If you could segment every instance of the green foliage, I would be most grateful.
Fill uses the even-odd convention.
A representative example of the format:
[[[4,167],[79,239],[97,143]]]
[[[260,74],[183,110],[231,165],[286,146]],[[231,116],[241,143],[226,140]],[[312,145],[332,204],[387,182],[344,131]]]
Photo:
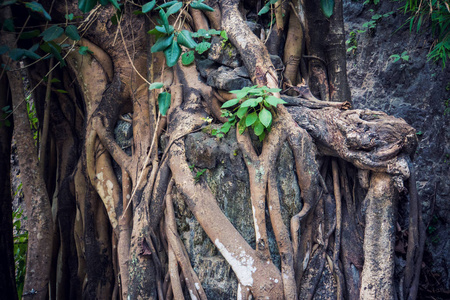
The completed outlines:
[[[233,108],[231,112],[228,110],[223,110],[222,116],[227,117],[228,121],[224,123],[220,130],[221,133],[227,133],[231,127],[237,125],[240,135],[244,132],[246,128],[251,127],[260,140],[262,141],[271,128],[273,117],[276,113],[276,106],[279,104],[284,104],[286,102],[270,94],[282,91],[279,89],[271,89],[265,86],[261,87],[254,86],[243,88],[240,90],[234,90],[229,92],[235,94],[236,94],[236,99],[229,100],[222,105],[222,108],[230,109]],[[214,132],[217,134],[220,132]]]
[[[195,183],[198,183],[201,177],[205,172],[207,170],[206,168],[198,171],[197,170],[195,177],[194,175],[194,179]],[[193,166],[190,166],[191,170],[196,166],[191,165]]]
[[[32,11],[37,13],[43,16],[47,21],[51,21],[52,20],[50,15],[48,13],[43,7],[40,3],[34,1],[32,2],[25,2],[25,6]],[[83,0],[79,1],[81,2]]]
[[[205,11],[209,11],[214,12],[214,9],[203,3],[204,0],[199,0],[195,2],[193,2],[189,5],[194,9],[202,10]]]
[[[222,34],[223,31],[218,31],[213,29],[207,31],[201,28],[198,32],[192,33],[187,30],[176,30],[173,26],[169,24],[168,16],[179,12],[183,7],[183,3],[178,1],[171,1],[158,6],[155,1],[150,1],[142,7],[142,13],[148,13],[153,10],[157,10],[160,18],[158,21],[159,25],[147,32],[156,36],[156,42],[152,47],[150,52],[163,52],[166,58],[166,62],[169,67],[175,66],[183,51],[181,46],[195,50],[197,53],[202,54],[211,48],[211,44],[208,42],[204,39],[210,39],[213,34]],[[209,11],[213,11],[215,10],[203,3],[203,0],[190,3],[191,8]],[[195,57],[193,52],[190,50],[182,56],[182,63],[185,65],[189,65],[194,61]],[[202,41],[198,43],[193,38],[198,38]]]
[[[409,28],[411,32],[416,24],[416,31],[419,32],[423,25],[430,21],[431,23],[432,32],[436,39],[427,56],[428,60],[436,61],[441,61],[445,69],[447,60],[450,56],[450,5],[448,1],[436,0],[425,1],[409,0],[401,0],[405,3],[402,8],[404,12],[412,15],[408,18]]]
[[[35,30],[22,32],[19,37],[21,39],[30,39],[39,36],[41,32],[41,31],[37,29]]]
[[[64,29],[56,25],[49,28],[40,34],[39,36],[41,36],[45,42],[52,41],[57,38],[61,36],[64,32]]]
[[[153,0],[147,3],[142,6],[142,12],[145,13],[150,12],[154,7],[156,3],[156,0]]]
[[[151,84],[149,88],[149,90],[159,89],[163,87],[164,85],[163,83],[159,82],[155,82]]]
[[[382,20],[382,18],[386,18],[393,14],[393,12],[392,11],[385,14],[376,14],[372,16],[370,21],[366,22],[362,25],[364,28],[368,28],[365,30],[359,30],[358,33],[362,33],[366,32],[367,29],[375,29],[378,22]]]
[[[347,52],[352,52],[350,53],[355,54],[357,50],[358,44],[357,38],[357,34],[355,31],[351,31],[349,34],[350,37],[349,38],[346,42],[347,46],[348,44]]]
[[[158,95],[158,104],[161,115],[165,116],[169,107],[170,107],[171,101],[171,94],[167,92],[163,92]]]
[[[80,36],[79,34],[76,26],[72,25],[68,25],[65,30],[66,35],[73,40],[78,41],[82,38]]]
[[[358,43],[357,39],[358,35],[367,32],[373,32],[373,31],[376,27],[377,23],[381,21],[383,18],[387,18],[393,14],[393,12],[389,12],[385,14],[377,14],[373,15],[369,21],[364,23],[363,23],[362,27],[365,29],[360,29],[354,30],[349,33],[349,39],[347,39],[346,44],[348,45],[347,52],[351,52],[353,54],[357,53],[356,52],[358,47]],[[379,1],[374,1],[374,4],[378,4]],[[369,11],[373,11],[372,9]]]
[[[80,10],[84,13],[86,13],[93,9],[97,4],[99,1],[101,5],[105,6],[109,3],[111,3],[116,9],[120,10],[120,6],[117,0],[99,0],[101,1],[95,0],[79,0],[78,2],[78,6]]]
[[[78,52],[82,55],[86,55],[93,52],[90,50],[88,50],[90,49],[86,46],[82,46],[80,47]]]
[[[380,0],[367,0],[363,2],[364,5],[368,5],[372,3],[372,4],[376,5],[379,4]]]
[[[334,8],[334,0],[321,0],[320,2],[320,6],[322,11],[327,18],[329,18],[332,16]]]
[[[78,5],[79,9],[84,13],[86,13],[93,9],[97,3],[99,1],[95,0],[79,0]]]
[[[271,5],[273,5],[279,0],[270,0],[268,1],[267,1],[265,5],[263,7],[258,13],[258,15],[262,15],[270,11]]]
[[[19,208],[13,212],[13,228],[14,236],[13,234],[14,252],[14,257],[16,273],[16,285],[19,298],[20,300],[22,297],[25,277],[26,269],[26,257],[28,241],[28,231],[23,230],[21,222],[23,213],[23,210]]]
[[[392,55],[388,58],[392,58],[394,59],[393,62],[394,63],[400,60],[401,58],[403,61],[407,61],[409,60],[409,56],[407,55],[407,51],[405,51],[400,54],[401,55],[397,54]]]
[[[194,51],[188,51],[190,52],[185,52],[182,56],[182,64],[185,65],[189,65],[193,62],[195,58]]]
[[[26,97],[27,108],[28,118],[30,123],[30,127],[32,131],[33,135],[33,139],[35,140],[35,144],[37,144],[39,136],[39,130],[38,132],[39,126],[39,121],[37,116],[37,112],[33,101],[31,101],[31,95],[30,95]]]
[[[0,125],[0,129],[3,126],[10,127],[11,125],[10,119],[9,121],[8,118],[11,115],[12,111],[10,106],[6,106],[1,109]]]
[[[195,48],[195,50],[198,52],[196,53],[202,54],[210,49],[211,45],[211,43],[207,42],[202,42],[198,44]]]

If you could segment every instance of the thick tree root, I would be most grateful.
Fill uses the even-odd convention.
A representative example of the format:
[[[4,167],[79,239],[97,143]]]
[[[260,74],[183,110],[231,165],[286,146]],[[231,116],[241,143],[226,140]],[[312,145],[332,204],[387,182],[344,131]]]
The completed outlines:
[[[395,207],[396,191],[392,180],[389,175],[381,173],[373,173],[371,179],[370,188],[366,198],[368,202],[368,207],[366,213],[366,219],[364,239],[364,266],[361,277],[361,284],[360,299],[394,299],[394,286],[393,282],[394,270],[394,255],[396,214]]]

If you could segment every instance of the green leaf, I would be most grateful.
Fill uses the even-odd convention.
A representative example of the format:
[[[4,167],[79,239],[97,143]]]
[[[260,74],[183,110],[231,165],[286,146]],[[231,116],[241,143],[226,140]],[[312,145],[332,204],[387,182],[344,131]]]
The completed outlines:
[[[195,48],[195,49],[197,52],[197,53],[201,54],[210,49],[211,45],[211,43],[207,42],[202,42],[198,44]]]
[[[99,1],[102,6],[105,6],[110,3],[109,2],[108,0],[99,0]]]
[[[163,37],[166,36],[164,27],[163,26],[159,26],[164,29],[164,33],[163,33],[159,31],[155,28],[151,30],[150,30],[146,33],[154,35],[156,40],[158,40],[158,39]]]
[[[37,29],[32,31],[22,32],[22,33],[19,38],[22,39],[30,39],[34,37],[39,36],[40,32],[41,34],[40,30]]]
[[[172,44],[165,50],[164,51],[164,52],[166,59],[167,66],[171,67],[175,65],[177,62],[181,54],[181,48],[175,40],[173,40]]]
[[[65,32],[67,36],[73,40],[78,41],[81,39],[80,35],[79,35],[77,27],[73,25],[68,25],[66,28]]]
[[[120,10],[120,7],[117,1],[118,0],[108,0],[116,9]]]
[[[25,50],[25,56],[32,59],[37,60],[41,58],[42,57],[32,51],[28,50]]]
[[[177,39],[178,44],[182,45],[188,48],[193,49],[197,46],[197,43],[192,39],[191,34],[190,32],[186,30],[183,30],[178,34]]]
[[[321,0],[320,3],[321,8],[323,13],[324,13],[325,17],[330,18],[333,13],[334,7],[334,0]]]
[[[170,106],[171,102],[171,94],[167,92],[163,92],[158,95],[158,104],[161,115],[165,116]]]
[[[287,103],[283,100],[274,96],[268,96],[265,100],[271,105],[275,107],[279,104],[283,104]]]
[[[9,5],[14,4],[18,1],[16,0],[4,0],[0,5],[1,6],[5,6]]]
[[[60,63],[60,67],[64,67],[66,64],[61,55],[61,47],[52,41],[48,42],[48,44],[50,47],[50,53],[54,55],[58,60]]]
[[[143,4],[142,11],[144,13],[146,13],[152,10],[154,7],[156,3],[156,0],[153,0],[149,2],[144,5]]]
[[[271,125],[272,119],[272,114],[267,109],[263,108],[262,109],[259,114],[259,119],[262,124],[267,128]]]
[[[80,10],[84,13],[86,13],[90,11],[97,3],[97,0],[79,0],[78,6]]]
[[[149,90],[152,90],[161,88],[165,85],[163,83],[159,82],[155,82],[151,84],[149,88]]]
[[[198,31],[191,34],[192,36],[197,38],[199,37],[203,37],[209,33],[204,29],[200,28],[202,29],[196,30]]]
[[[245,101],[241,104],[241,107],[255,107],[264,99],[261,97],[257,97],[259,98],[251,98]]]
[[[227,34],[225,30],[223,30],[220,32],[220,36],[225,40],[228,40],[228,38]]]
[[[233,106],[237,104],[238,102],[239,104],[239,99],[233,99],[229,100],[222,105],[221,108],[228,108]]]
[[[277,88],[272,88],[268,89],[265,89],[266,92],[275,93],[277,93],[281,91],[281,89]]]
[[[7,30],[5,31],[13,32],[15,31],[14,22],[13,24],[13,19],[6,19],[5,21],[4,19],[3,25],[3,29]]]
[[[51,54],[56,58],[57,58],[60,63],[60,67],[62,67],[66,65],[61,55],[61,46],[52,41],[50,41],[41,45],[40,48],[46,52]]]
[[[68,19],[66,20],[72,21],[74,18],[74,14],[72,13],[70,14],[65,14],[65,19]]]
[[[118,24],[121,19],[122,15],[121,11],[116,11],[116,15],[115,13],[111,18],[112,19],[110,19],[113,24],[114,25],[118,25]]]
[[[162,8],[159,12],[160,17],[164,27],[166,31],[167,34],[170,31],[169,24],[166,13],[165,13],[163,9]]]
[[[182,64],[188,66],[186,65],[190,65],[193,62],[195,58],[194,51],[190,51],[185,53],[182,55]]]
[[[166,15],[167,17],[171,15],[172,14],[176,13],[180,10],[183,5],[183,3],[182,2],[178,2],[176,3],[169,7],[169,8],[166,13]]]
[[[237,115],[241,120],[246,113],[247,113],[248,107],[240,107],[236,113],[236,117]]]
[[[206,32],[210,35],[220,35],[222,31],[217,30],[213,29],[211,29]]]
[[[22,59],[23,57],[27,57],[36,60],[41,58],[42,57],[32,51],[24,49],[16,48],[17,49],[12,49],[9,53],[10,58],[16,61],[18,61]]]
[[[268,2],[258,13],[258,15],[262,15],[266,13],[270,10],[270,5]]]
[[[151,47],[151,52],[153,53],[161,51],[163,51],[167,48],[173,43],[174,35],[172,34],[173,35],[163,37],[158,39],[155,44]]]
[[[263,131],[258,137],[261,143],[264,139],[266,134],[264,131]]]
[[[254,127],[253,127],[255,135],[260,136],[264,131],[264,127],[262,123],[261,124],[260,120],[256,120],[254,124]]]
[[[66,94],[69,93],[65,90],[59,89],[55,90],[60,93]]]
[[[229,122],[225,122],[227,123],[224,123],[220,129],[220,131],[224,133],[228,133],[231,127],[231,123]]]
[[[44,41],[47,42],[51,41],[61,36],[64,32],[64,30],[60,27],[55,25],[49,28],[40,34],[39,36],[42,36]]]
[[[34,1],[32,2],[26,2],[25,5],[26,7],[35,12],[42,14],[45,19],[49,21],[51,21],[51,17],[43,7],[41,4]],[[82,0],[80,0],[81,3]]]
[[[246,122],[245,123],[247,127],[248,127],[254,124],[255,122],[258,118],[258,116],[256,112],[252,112],[254,113],[249,114],[246,119]]]
[[[9,51],[9,47],[6,45],[0,45],[0,55],[2,55],[7,52]]]
[[[244,118],[240,120],[238,124],[238,128],[239,134],[241,134],[242,135],[246,128],[245,123],[245,118]]]
[[[393,63],[397,62],[400,58],[401,57],[397,54],[393,54],[395,55],[392,55],[388,58],[394,58]]]
[[[53,83],[57,83],[62,82],[60,80],[56,78],[52,78],[51,82]]]
[[[169,7],[179,2],[177,1],[171,1],[164,3],[158,6],[158,9],[162,9],[168,7]]]
[[[87,55],[89,53],[94,53],[86,46],[81,46],[79,50],[79,53],[82,55]]]
[[[257,88],[257,85],[255,85],[251,87],[245,87],[239,90],[233,90],[229,91],[229,93],[234,94],[236,94],[238,99],[240,99],[244,97],[253,89]]]
[[[196,9],[206,11],[214,12],[215,10],[211,7],[201,2],[204,2],[202,1],[198,1],[190,4],[190,6],[194,9]]]
[[[163,33],[167,35],[169,35],[173,33],[174,31],[174,27],[170,25],[169,24],[169,28],[168,26],[169,31],[166,31],[166,28],[163,26],[157,26],[152,30],[147,33],[156,34],[154,31],[155,30],[158,32]]]
[[[12,60],[17,61],[21,60],[24,55],[25,57],[25,49],[16,48],[9,51],[9,55]]]

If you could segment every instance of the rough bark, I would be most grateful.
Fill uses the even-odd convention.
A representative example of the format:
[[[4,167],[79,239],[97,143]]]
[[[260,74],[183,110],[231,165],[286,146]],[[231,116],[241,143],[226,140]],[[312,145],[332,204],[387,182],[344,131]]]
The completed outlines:
[[[361,277],[361,288],[360,299],[394,299],[395,290],[393,285],[394,267],[395,226],[396,222],[395,199],[396,190],[392,181],[388,175],[380,173],[373,173],[371,177],[370,188],[366,198],[368,202],[368,208],[366,214],[366,218],[364,240],[364,265]]]

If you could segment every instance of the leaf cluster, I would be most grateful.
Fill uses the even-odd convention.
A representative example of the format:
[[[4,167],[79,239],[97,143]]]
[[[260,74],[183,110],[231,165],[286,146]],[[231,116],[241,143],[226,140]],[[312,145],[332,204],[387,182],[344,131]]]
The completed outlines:
[[[409,56],[407,55],[407,51],[402,52],[399,56],[399,54],[394,54],[389,57],[389,58],[393,58],[394,59],[393,62],[394,63],[400,60],[401,58],[403,61],[407,61],[409,60]]]
[[[21,32],[19,39],[23,40],[27,39],[40,38],[39,42],[34,44],[31,48],[27,49],[18,48],[10,49],[5,45],[0,45],[0,55],[7,53],[12,60],[17,61],[27,58],[35,60],[43,59],[41,55],[36,52],[40,49],[45,53],[47,57],[54,57],[59,60],[61,67],[65,65],[62,55],[62,49],[72,46],[68,44],[57,43],[54,41],[64,34],[71,39],[78,42],[81,38],[76,25],[69,25],[62,27],[58,25],[54,25],[41,32],[41,30],[37,29]],[[23,2],[29,13],[35,17],[43,19],[50,22],[52,19],[48,12],[43,7],[40,3],[34,1],[32,2]],[[15,29],[13,19],[9,19],[3,21],[3,28],[11,32],[15,32]],[[89,1],[80,1],[79,4],[80,9],[84,7],[89,7]],[[3,1],[1,5],[2,6],[14,4],[19,1],[12,0],[10,1]],[[77,17],[72,14],[68,14],[65,16],[67,20],[72,20]],[[106,1],[105,5],[110,2]],[[112,3],[117,1],[109,1]]]
[[[357,50],[358,45],[358,41],[357,39],[358,35],[364,33],[368,31],[370,32],[374,30],[376,27],[377,23],[381,21],[383,18],[387,18],[395,12],[392,11],[385,14],[377,14],[373,15],[369,21],[364,23],[363,23],[362,27],[366,29],[358,29],[354,30],[349,33],[349,39],[346,40],[346,44],[348,45],[347,50],[347,52],[352,52],[354,55]],[[378,4],[378,2],[374,0],[374,4]],[[373,9],[368,10],[372,12],[373,12]],[[363,4],[367,4],[368,2],[367,1]]]
[[[398,0],[404,2],[402,9],[405,14],[410,14],[407,23],[409,23],[409,29],[412,33],[415,24],[417,33],[420,31],[423,25],[431,23],[432,32],[436,39],[436,40],[427,56],[429,60],[438,61],[442,61],[444,69],[447,60],[450,56],[450,4],[448,1],[436,0],[425,1],[407,0]]]
[[[156,43],[152,46],[151,51],[153,53],[162,51],[164,53],[166,60],[166,64],[170,67],[174,66],[183,52],[182,51],[181,45],[189,49],[194,49],[201,54],[209,49],[210,45],[209,46],[202,43],[198,44],[193,38],[192,33],[187,30],[176,31],[174,27],[169,24],[168,17],[173,14],[178,13],[183,7],[183,3],[178,1],[172,1],[159,5],[156,4],[156,0],[153,0],[142,6],[142,13],[148,13],[154,10],[159,10],[158,26],[148,32],[150,34],[154,34],[157,38]],[[202,2],[205,0],[198,0],[189,4],[191,8],[208,11],[213,11],[215,10]],[[194,53],[191,51],[182,56],[182,63],[188,65],[192,63],[194,59]]]
[[[285,101],[272,95],[272,93],[279,93],[281,90],[277,88],[269,88],[265,86],[259,87],[253,86],[251,87],[245,87],[239,90],[234,90],[229,92],[236,95],[236,98],[225,102],[221,107],[227,110],[223,110],[223,116],[228,118],[228,122],[224,123],[219,132],[215,132],[211,133],[220,136],[229,131],[231,127],[237,125],[239,133],[242,134],[246,128],[252,128],[255,134],[262,141],[271,128],[273,117],[276,113],[276,108],[278,104],[285,104]]]

